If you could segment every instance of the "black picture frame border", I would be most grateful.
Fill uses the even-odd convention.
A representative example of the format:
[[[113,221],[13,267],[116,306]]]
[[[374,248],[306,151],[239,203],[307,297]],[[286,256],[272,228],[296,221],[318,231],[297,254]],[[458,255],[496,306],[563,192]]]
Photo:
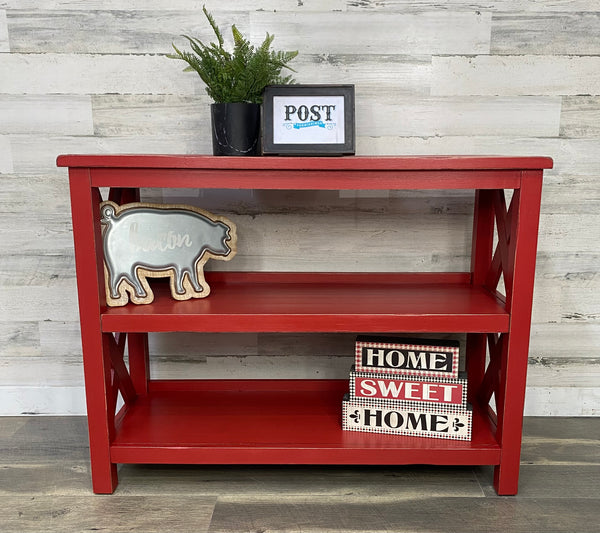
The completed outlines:
[[[328,84],[324,85],[314,84],[291,84],[287,85],[272,85],[265,87],[263,94],[262,117],[262,155],[342,156],[342,155],[355,155],[355,86],[351,84]],[[273,100],[274,96],[344,96],[344,143],[310,144],[290,144],[274,143],[273,118]]]

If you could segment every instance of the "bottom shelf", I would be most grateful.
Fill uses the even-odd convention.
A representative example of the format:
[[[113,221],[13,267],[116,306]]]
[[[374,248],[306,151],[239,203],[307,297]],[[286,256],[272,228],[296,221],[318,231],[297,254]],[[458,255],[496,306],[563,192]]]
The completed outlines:
[[[115,463],[228,464],[449,464],[469,465],[499,464],[501,451],[488,418],[476,409],[473,414],[473,433],[471,442],[350,432],[341,430],[342,395],[348,390],[348,380],[196,380],[192,381],[151,381],[149,394],[141,397],[118,418],[116,435],[111,448],[111,461]]]

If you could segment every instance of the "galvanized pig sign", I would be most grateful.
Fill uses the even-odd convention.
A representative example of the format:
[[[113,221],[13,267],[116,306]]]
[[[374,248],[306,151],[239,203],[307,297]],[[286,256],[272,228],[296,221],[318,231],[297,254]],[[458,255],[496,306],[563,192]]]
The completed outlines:
[[[137,304],[151,303],[154,297],[147,278],[169,277],[172,298],[179,300],[187,300],[191,298],[203,298],[209,295],[210,288],[204,277],[203,268],[208,259],[230,260],[235,254],[237,238],[235,225],[228,219],[191,206],[136,203],[120,205],[108,201],[102,203],[100,207],[103,241],[106,299],[109,306],[122,306],[130,301]]]

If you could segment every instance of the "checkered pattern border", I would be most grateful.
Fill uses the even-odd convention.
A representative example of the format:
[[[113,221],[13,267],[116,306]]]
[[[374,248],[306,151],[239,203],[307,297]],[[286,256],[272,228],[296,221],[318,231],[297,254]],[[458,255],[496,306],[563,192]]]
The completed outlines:
[[[352,431],[416,437],[435,438],[447,440],[453,440],[470,441],[472,434],[472,410],[462,409],[447,410],[431,409],[418,409],[413,406],[407,407],[390,406],[384,402],[364,402],[356,400],[350,400],[346,394],[342,403],[342,429],[346,431]],[[404,414],[413,413],[418,416],[424,414],[452,415],[451,425],[454,430],[444,433],[402,428],[392,428],[385,426],[368,426],[362,425],[361,416],[365,408],[380,410],[384,413],[392,411],[399,411]]]
[[[457,379],[431,377],[424,380],[417,376],[403,375],[393,375],[380,373],[366,372],[359,372],[355,370],[355,366],[350,370],[349,387],[350,399],[365,400],[372,402],[378,399],[356,395],[355,384],[355,378],[389,379],[397,382],[406,381],[424,383],[456,384],[462,386],[461,404],[440,403],[435,401],[419,400],[403,400],[387,399],[383,401],[391,401],[395,403],[405,402],[415,408],[420,408],[429,409],[433,406],[457,408],[458,407],[465,409],[467,406],[467,381],[465,373],[460,373]]]
[[[363,340],[358,336],[355,345],[355,363],[357,371],[411,375],[419,376],[429,378],[434,377],[457,378],[459,367],[459,343],[455,341],[448,341],[448,344],[442,344],[437,341],[431,341],[422,339],[422,344],[416,344],[403,342],[403,339],[394,339],[392,343],[389,339],[381,339],[379,342],[373,339]],[[362,365],[362,348],[378,348],[405,351],[427,351],[434,352],[441,349],[452,354],[452,369],[450,372],[444,371],[422,370],[381,367],[366,367]]]
[[[367,407],[378,407],[382,408],[415,411],[450,414],[454,414],[471,411],[470,403],[463,406],[449,404],[441,405],[437,404],[433,405],[428,402],[418,402],[372,398],[352,397],[349,393],[348,400],[355,404]]]

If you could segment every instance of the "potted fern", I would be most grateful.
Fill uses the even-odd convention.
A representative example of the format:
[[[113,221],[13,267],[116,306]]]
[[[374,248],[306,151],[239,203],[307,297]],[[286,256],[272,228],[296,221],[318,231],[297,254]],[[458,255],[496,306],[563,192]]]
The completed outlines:
[[[224,46],[223,36],[212,15],[203,6],[203,11],[217,39],[217,43],[205,44],[196,38],[183,35],[188,41],[192,52],[179,50],[173,43],[175,54],[168,54],[169,58],[183,60],[188,64],[183,71],[196,71],[206,86],[207,93],[214,102],[211,106],[211,115],[213,146],[213,155],[260,155],[260,108],[263,90],[268,85],[293,83],[291,75],[282,76],[281,72],[284,68],[294,71],[287,64],[298,55],[298,51],[280,51],[270,50],[275,35],[267,34],[265,39],[257,49],[232,24],[233,51],[229,52]]]

